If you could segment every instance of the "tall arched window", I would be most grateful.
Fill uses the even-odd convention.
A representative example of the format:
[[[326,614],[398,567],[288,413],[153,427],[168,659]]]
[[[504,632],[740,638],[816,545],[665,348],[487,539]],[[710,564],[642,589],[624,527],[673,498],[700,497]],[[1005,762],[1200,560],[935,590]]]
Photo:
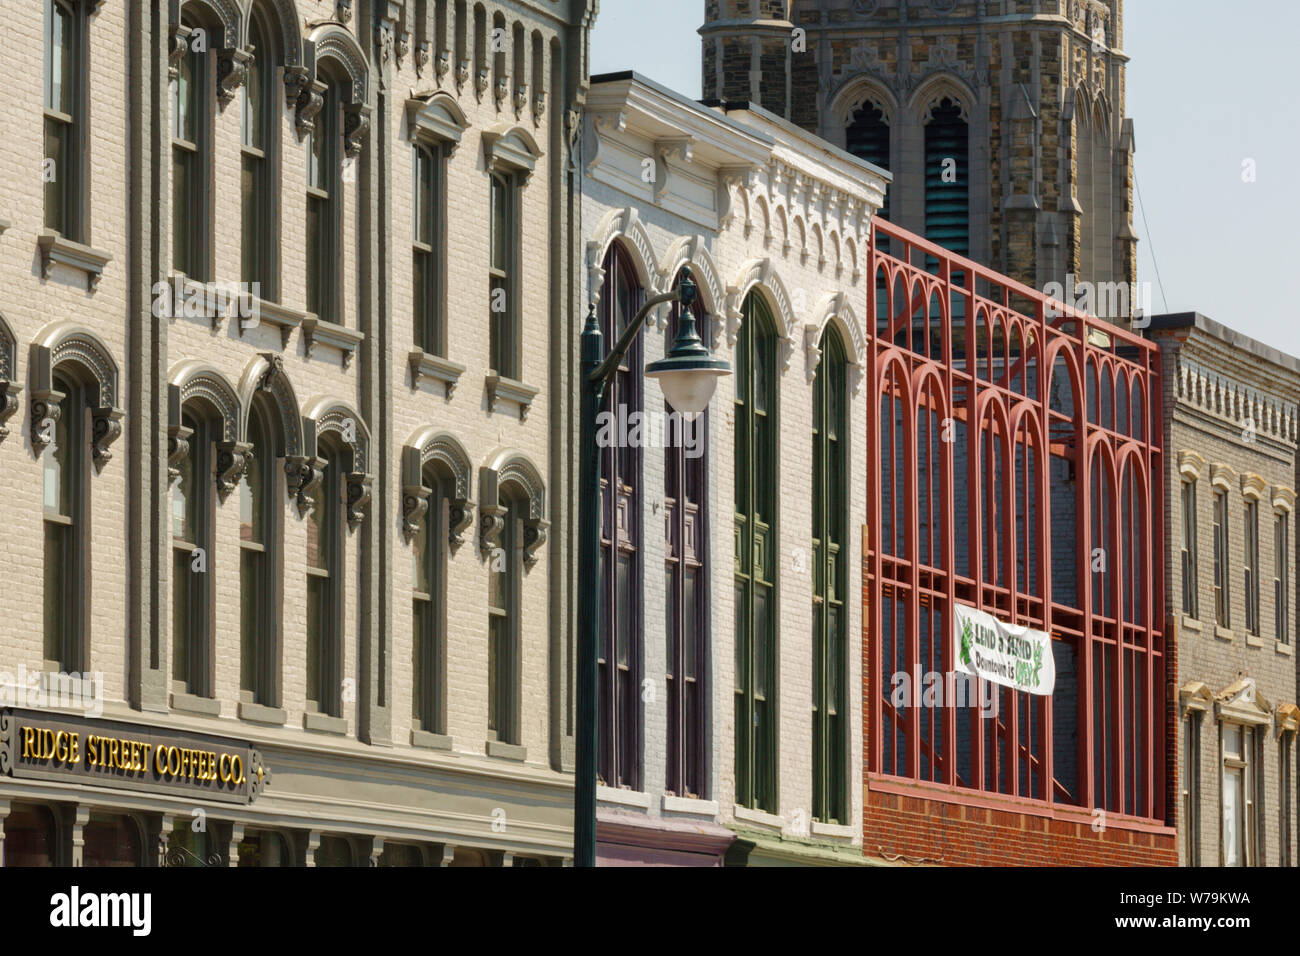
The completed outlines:
[[[891,131],[882,109],[868,99],[854,112],[846,129],[846,148],[848,152],[887,171],[890,167]],[[891,190],[887,189],[878,215],[884,219],[889,220],[889,200]]]
[[[242,239],[241,252],[241,277],[261,299],[279,301],[276,233],[277,205],[276,172],[278,165],[280,114],[277,97],[277,70],[281,63],[278,44],[273,41],[265,5],[257,2],[252,8],[249,24],[249,37],[254,53],[254,59],[247,64],[242,93],[241,158]]]
[[[181,421],[190,449],[177,465],[179,473],[172,488],[173,590],[172,676],[178,692],[203,697],[211,696],[210,668],[211,598],[214,576],[212,543],[214,470],[214,442],[220,438],[220,423],[192,409],[185,409]]]
[[[970,253],[970,192],[969,129],[959,104],[946,96],[929,111],[925,127],[925,237],[964,257]]]
[[[665,583],[667,611],[667,662],[666,681],[668,721],[667,791],[680,796],[701,797],[706,795],[705,723],[707,714],[706,666],[708,641],[707,588],[707,420],[704,414],[687,424],[664,403],[670,426],[665,429],[665,482],[664,505],[667,529]],[[675,342],[681,305],[675,302],[664,341]],[[696,321],[701,340],[711,341],[707,321]]]
[[[342,87],[344,82],[322,69],[321,77],[326,83],[322,106],[314,119],[314,129],[307,136],[307,311],[326,321],[342,325],[342,231],[343,225],[342,166]]]
[[[275,416],[266,399],[258,395],[251,406],[248,417],[247,439],[252,448],[240,483],[241,616],[241,697],[251,703],[266,706],[278,706],[278,680],[277,669],[279,581],[280,501],[277,463],[281,447]]]
[[[342,653],[343,649],[346,483],[350,454],[340,446],[327,445],[321,449],[325,462],[315,505],[307,520],[307,616],[306,693],[309,708],[333,717],[341,717]]]
[[[519,204],[519,176],[514,173],[498,171],[490,175],[490,277],[489,358],[490,366],[500,377],[520,379],[518,311],[519,307],[518,272],[519,250],[518,212]]]
[[[53,390],[61,396],[60,414],[33,425],[54,440],[44,451],[44,656],[61,671],[81,672],[87,661],[87,623],[89,619],[87,576],[90,565],[89,512],[88,413],[89,391],[76,376],[57,374],[53,377]]]
[[[598,437],[601,448],[601,606],[602,640],[598,662],[601,742],[597,775],[609,786],[639,788],[639,692],[641,661],[641,617],[638,597],[642,590],[639,554],[641,542],[639,515],[641,454],[629,439],[633,426],[641,417],[641,353],[639,336],[627,352],[608,390]],[[615,242],[604,259],[605,276],[600,297],[602,330],[608,348],[619,337],[640,307],[644,294],[627,253]]]
[[[735,351],[735,514],[737,546],[735,589],[736,664],[735,690],[737,803],[743,806],[776,812],[776,698],[775,669],[776,605],[775,496],[776,474],[776,330],[771,314],[758,293],[751,291],[744,301],[742,323]]]
[[[522,552],[524,534],[523,522],[528,512],[528,501],[511,483],[500,487],[498,504],[504,511],[498,551],[490,556],[489,595],[489,643],[488,650],[489,708],[488,723],[489,739],[508,744],[519,744],[518,695],[518,662]]]
[[[187,46],[179,58],[171,85],[173,174],[172,179],[172,224],[173,268],[199,281],[209,281],[209,221],[208,203],[211,192],[211,142],[209,114],[213,100],[212,87],[215,82],[215,70],[205,37],[216,35],[187,12],[182,18],[181,38]]]
[[[415,729],[431,733],[442,733],[444,727],[441,665],[445,635],[446,607],[446,561],[448,542],[448,508],[451,480],[430,464],[424,469],[423,483],[430,491],[427,508],[411,541],[413,565],[413,632],[412,636],[413,714]]]
[[[822,356],[815,374],[813,406],[813,622],[813,818],[825,822],[846,823],[845,779],[847,706],[846,693],[848,562],[847,529],[846,408],[846,354],[840,336],[833,326],[828,326],[821,339]]]
[[[444,236],[443,220],[445,205],[444,191],[446,151],[440,141],[425,139],[412,146],[414,180],[413,229],[413,292],[415,345],[428,354],[446,355],[442,310],[443,300],[443,278],[440,267],[443,262]]]
[[[45,70],[44,99],[45,169],[44,222],[47,227],[74,241],[87,242],[85,217],[84,160],[86,79],[89,73],[85,68],[85,9],[79,0],[45,0]]]

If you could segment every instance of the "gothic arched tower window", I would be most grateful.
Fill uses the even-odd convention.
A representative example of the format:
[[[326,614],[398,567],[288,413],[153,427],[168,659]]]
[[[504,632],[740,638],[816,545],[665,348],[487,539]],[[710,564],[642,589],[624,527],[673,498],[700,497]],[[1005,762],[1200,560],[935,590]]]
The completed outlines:
[[[925,237],[964,257],[970,255],[970,211],[969,128],[959,105],[946,96],[929,110],[925,130]]]

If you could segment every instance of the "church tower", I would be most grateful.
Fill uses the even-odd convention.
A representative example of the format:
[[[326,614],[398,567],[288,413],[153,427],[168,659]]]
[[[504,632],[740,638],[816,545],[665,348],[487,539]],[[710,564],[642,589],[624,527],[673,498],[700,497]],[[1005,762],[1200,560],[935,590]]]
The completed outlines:
[[[1123,51],[1123,0],[707,0],[703,39],[703,95],[706,100],[751,101],[894,173],[883,217],[1042,291],[1051,282],[1135,283],[1137,237],[1132,225],[1134,127],[1124,113],[1126,55]],[[1131,317],[1129,313],[1103,316],[1124,325]]]

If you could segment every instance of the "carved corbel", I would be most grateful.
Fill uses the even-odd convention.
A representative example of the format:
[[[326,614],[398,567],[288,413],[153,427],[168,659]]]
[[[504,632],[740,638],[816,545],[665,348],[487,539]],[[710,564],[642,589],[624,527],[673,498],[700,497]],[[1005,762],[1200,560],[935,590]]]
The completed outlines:
[[[179,478],[181,465],[189,453],[189,440],[194,430],[182,424],[173,424],[168,426],[168,482],[169,486]]]
[[[539,126],[545,113],[546,103],[546,96],[545,91],[540,91],[535,94],[533,102],[533,120],[535,126]]]
[[[398,33],[395,46],[396,62],[400,68],[406,55],[410,50],[412,35],[409,30],[403,30]]]
[[[251,443],[232,441],[223,441],[216,444],[217,457],[215,478],[219,496],[223,501],[237,486],[247,466],[254,456],[254,452]]]
[[[323,469],[326,463],[324,459],[312,456],[287,456],[284,461],[287,480],[286,486],[289,497],[296,502],[300,518],[304,517],[312,511],[315,506],[315,494],[323,477]]]
[[[522,522],[524,531],[523,550],[524,563],[531,566],[537,560],[538,552],[547,540],[547,531],[550,525],[546,520],[539,518],[527,518]]]
[[[19,394],[22,390],[20,386],[13,382],[0,379],[0,441],[10,433],[6,422],[19,410]]]
[[[299,137],[301,138],[314,131],[314,119],[322,107],[327,86],[323,81],[316,80],[307,82],[301,87],[295,106],[295,128]]]
[[[466,498],[453,498],[448,501],[448,529],[449,547],[458,548],[464,542],[464,535],[474,522],[474,504]]]
[[[463,91],[463,88],[470,78],[470,62],[468,58],[462,58],[457,66],[455,74],[455,81],[458,94]]]
[[[514,110],[517,119],[521,117],[523,111],[527,105],[528,101],[528,84],[521,84],[515,88],[512,103]]]
[[[108,406],[91,409],[92,427],[92,461],[97,474],[113,457],[108,447],[119,438],[122,432],[121,420],[124,416],[124,411]]]
[[[502,110],[510,90],[510,77],[506,75],[497,79],[494,88],[494,100],[497,111]]]
[[[376,18],[374,36],[376,53],[381,69],[385,67],[393,60],[394,48],[394,26],[392,21],[384,17]]]
[[[284,79],[286,107],[291,110],[295,110],[301,96],[310,84],[309,74],[307,68],[299,65],[284,67]]]
[[[684,163],[689,164],[693,161],[693,138],[689,136],[658,139],[654,144],[656,171],[656,179],[654,185],[655,200],[657,203],[667,187],[669,179],[669,160],[675,155],[679,155]]]
[[[422,78],[431,58],[431,46],[428,40],[422,40],[417,45],[415,53],[414,60],[417,76]],[[440,81],[443,73],[438,73],[438,77]]]
[[[183,24],[178,23],[172,27],[168,55],[168,72],[170,80],[176,80],[179,76],[179,69],[181,60],[188,49],[191,32],[191,28]]]
[[[822,351],[819,346],[820,330],[816,325],[809,323],[804,326],[804,345],[806,361],[806,379],[809,384],[814,382],[819,364],[822,357]]]
[[[475,91],[476,99],[481,102],[484,94],[487,90],[489,85],[489,70],[485,67],[480,68],[475,79]]]
[[[277,378],[283,374],[283,357],[274,353],[261,353],[261,357],[267,362],[267,367],[258,380],[257,391],[267,392],[271,391]]]
[[[336,0],[335,7],[335,19],[340,24],[345,25],[351,20],[353,3],[352,0]]]
[[[729,228],[735,217],[733,189],[748,189],[752,181],[753,171],[750,166],[737,166],[735,167],[722,167],[718,173],[717,197],[718,201],[718,216],[720,228]]]
[[[480,548],[482,556],[489,559],[493,552],[500,547],[502,535],[504,531],[507,509],[499,505],[480,505],[479,526]]]
[[[371,496],[371,491],[373,483],[373,476],[365,473],[349,473],[346,477],[346,510],[347,520],[350,530],[355,531],[365,516]]]
[[[365,104],[346,104],[344,108],[344,131],[343,129],[345,155],[353,159],[359,155],[368,133],[370,107]]]
[[[428,510],[431,489],[420,484],[402,486],[402,530],[405,541],[409,545],[419,530],[420,524]]]
[[[253,60],[253,54],[246,50],[235,48],[216,49],[217,59],[217,87],[219,107],[224,109],[235,97],[244,80],[248,66]]]
[[[40,389],[32,392],[31,409],[31,441],[35,452],[39,454],[42,449],[53,441],[56,423],[60,420],[62,411],[61,403],[66,396],[62,392],[52,389]]]

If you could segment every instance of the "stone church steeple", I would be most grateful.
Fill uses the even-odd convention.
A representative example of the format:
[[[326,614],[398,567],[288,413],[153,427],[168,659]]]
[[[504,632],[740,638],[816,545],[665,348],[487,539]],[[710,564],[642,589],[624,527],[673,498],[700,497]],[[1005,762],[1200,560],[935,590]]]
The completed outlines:
[[[1132,226],[1134,126],[1124,113],[1126,55],[1123,50],[1123,0],[708,0],[703,28],[703,98],[752,102],[894,172],[885,217],[1041,290],[1050,282],[1135,282],[1137,238]]]

